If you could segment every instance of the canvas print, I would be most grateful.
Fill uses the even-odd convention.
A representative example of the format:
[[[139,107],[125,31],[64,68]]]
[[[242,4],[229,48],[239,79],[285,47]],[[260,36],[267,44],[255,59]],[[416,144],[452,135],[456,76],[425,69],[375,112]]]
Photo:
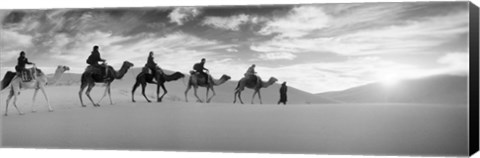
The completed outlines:
[[[30,9],[0,10],[1,28],[0,48],[1,79],[1,143],[3,147],[34,148],[193,151],[374,155],[462,156],[468,155],[468,146],[469,6],[469,2],[405,2],[401,3],[357,3],[221,6],[61,9]]]

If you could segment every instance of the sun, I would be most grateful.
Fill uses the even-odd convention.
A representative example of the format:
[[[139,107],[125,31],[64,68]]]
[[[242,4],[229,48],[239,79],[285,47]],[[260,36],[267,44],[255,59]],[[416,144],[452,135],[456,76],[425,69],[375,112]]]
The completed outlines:
[[[396,75],[388,75],[381,77],[380,81],[384,86],[389,87],[394,87],[401,81],[400,77],[399,77]]]

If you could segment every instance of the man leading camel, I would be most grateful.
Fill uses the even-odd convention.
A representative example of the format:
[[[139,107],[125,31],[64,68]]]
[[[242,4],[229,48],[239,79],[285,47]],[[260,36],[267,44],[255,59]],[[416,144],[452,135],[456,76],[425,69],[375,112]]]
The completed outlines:
[[[279,91],[280,93],[280,99],[277,104],[284,103],[282,104],[286,105],[287,99],[287,92],[288,86],[287,88],[286,82],[283,82]]]

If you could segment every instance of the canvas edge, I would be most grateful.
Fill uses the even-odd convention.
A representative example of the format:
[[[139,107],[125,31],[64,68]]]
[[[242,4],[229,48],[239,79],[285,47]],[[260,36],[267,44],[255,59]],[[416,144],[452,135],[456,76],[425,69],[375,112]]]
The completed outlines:
[[[468,132],[469,140],[469,155],[471,156],[476,153],[479,149],[479,97],[478,97],[480,87],[479,86],[479,43],[479,9],[473,2],[469,2],[469,31],[470,29],[469,36],[469,55],[470,53],[469,60],[470,69],[469,80],[469,94],[470,92],[469,99],[469,134]]]

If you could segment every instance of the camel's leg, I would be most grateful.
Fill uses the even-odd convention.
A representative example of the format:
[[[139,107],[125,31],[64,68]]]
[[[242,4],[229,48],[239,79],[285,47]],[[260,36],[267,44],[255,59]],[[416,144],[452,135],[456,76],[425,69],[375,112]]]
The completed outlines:
[[[210,103],[211,99],[216,95],[216,93],[213,87],[211,87],[213,95],[207,100],[207,103]]]
[[[197,102],[202,102],[200,103],[204,102],[199,98],[197,94],[198,86],[194,86],[194,95],[197,99]]]
[[[8,111],[8,107],[9,103],[12,98],[14,94],[13,89],[11,89],[8,96],[6,101],[6,105],[5,114],[3,115],[7,116],[8,114],[7,115]]]
[[[260,102],[260,104],[264,104],[262,102],[261,93],[259,89],[258,91],[258,95]]]
[[[17,88],[14,88],[13,92],[14,90],[14,97],[13,104],[19,114],[19,115],[23,115],[23,114],[19,109],[16,103],[17,101],[20,90],[17,86]]]
[[[161,86],[159,82],[157,84],[157,92],[156,90],[157,93],[156,94],[157,102],[161,102],[161,98],[159,96],[160,90],[160,86]]]
[[[109,83],[108,86],[108,95],[110,103],[110,105],[113,105],[113,102],[111,96],[111,83]]]
[[[49,107],[49,112],[53,112],[53,109],[50,103],[49,102],[48,96],[47,95],[45,91],[45,88],[44,87],[40,87],[40,89],[42,92],[44,96],[46,101],[47,101],[48,109]]]
[[[235,90],[234,95],[234,100],[233,102],[235,105],[236,101],[238,92],[239,91]]]
[[[83,83],[81,83],[81,85],[80,90],[78,94],[79,94],[79,97],[81,104],[82,107],[86,107],[87,106],[83,103],[82,94],[84,89],[86,88],[87,84]]]
[[[242,91],[240,90],[238,94],[238,97],[241,104],[244,104],[242,99],[241,96]]]
[[[205,100],[206,98],[206,103],[208,103],[209,97],[209,92],[210,88],[208,85],[206,88],[206,96]]]
[[[135,84],[134,84],[131,92],[132,94],[132,102],[136,102],[134,98],[134,93],[138,86],[140,86],[140,83],[139,82],[135,82]]]
[[[143,83],[141,84],[142,88],[142,94],[148,102],[151,102],[148,98],[145,93],[146,86],[147,84],[146,83]]]
[[[160,102],[161,102],[163,98],[168,92],[164,84],[161,85],[161,86],[164,92],[160,98],[159,97]]]
[[[259,91],[255,90],[252,97],[251,102],[251,104],[254,104],[254,99],[256,95],[258,92]]]
[[[97,104],[101,104],[99,103],[106,97],[108,90],[108,84],[105,86],[105,90],[103,95],[97,103]]]
[[[233,91],[235,91],[234,94],[234,102],[232,103],[236,103],[237,97],[240,98],[240,93],[243,89],[240,88],[240,85],[238,85],[238,87]]]
[[[34,89],[34,92],[32,100],[32,112],[35,113],[36,111],[35,103],[36,97],[37,94],[39,89],[35,88],[37,89]]]
[[[94,86],[94,84],[89,84],[85,93],[86,94],[88,99],[90,100],[94,107],[101,106],[99,104],[95,104],[93,100],[90,95],[90,93]]]
[[[189,90],[190,90],[192,86],[190,83],[187,87],[187,88],[184,93],[185,95],[185,101],[188,102],[188,98],[187,95]]]

